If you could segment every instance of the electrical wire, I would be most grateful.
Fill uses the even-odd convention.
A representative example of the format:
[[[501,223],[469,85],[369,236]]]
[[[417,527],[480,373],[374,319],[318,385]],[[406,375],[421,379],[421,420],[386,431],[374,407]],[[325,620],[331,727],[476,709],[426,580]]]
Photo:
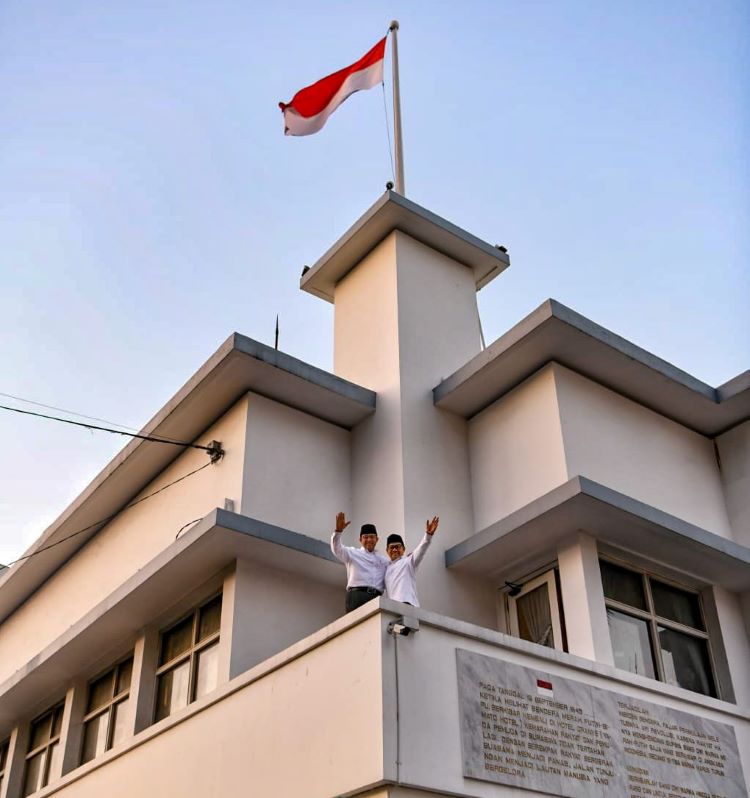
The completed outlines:
[[[199,472],[213,464],[209,462],[163,486],[157,490],[126,505],[116,513],[95,522],[29,554],[20,557],[8,563],[7,567],[12,566],[21,561],[27,560],[61,544],[69,540],[74,537],[112,520],[126,510],[135,506],[153,497],[176,484]]]
[[[92,421],[96,421],[118,427],[135,432],[139,431],[136,428],[106,419],[87,415],[61,407],[45,404],[40,402],[9,394],[0,392],[0,396],[47,409],[62,412]]]
[[[215,446],[200,445],[159,436],[142,435],[134,432],[128,432],[58,417],[4,405],[0,405],[0,409],[14,412],[22,414],[56,421],[93,430],[106,432],[153,442],[163,443],[203,450],[213,454],[216,450]]]

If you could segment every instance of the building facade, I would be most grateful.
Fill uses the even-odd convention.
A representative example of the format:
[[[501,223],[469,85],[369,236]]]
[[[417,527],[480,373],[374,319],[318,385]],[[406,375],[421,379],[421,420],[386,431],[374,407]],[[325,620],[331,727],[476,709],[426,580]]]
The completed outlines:
[[[222,447],[223,457],[212,463],[204,450],[133,439],[15,565],[0,574],[0,798],[156,795],[423,798],[430,796],[746,796],[750,762],[750,371],[714,389],[550,299],[491,345],[483,349],[476,292],[510,265],[507,254],[389,191],[301,278],[301,288],[334,305],[334,368],[331,374],[235,333],[144,428],[147,435]],[[419,570],[420,609],[380,598],[344,616],[344,570],[328,548],[334,516],[341,509],[354,521],[344,542],[356,546],[356,527],[368,521],[417,545],[427,517],[440,515],[440,528]]]

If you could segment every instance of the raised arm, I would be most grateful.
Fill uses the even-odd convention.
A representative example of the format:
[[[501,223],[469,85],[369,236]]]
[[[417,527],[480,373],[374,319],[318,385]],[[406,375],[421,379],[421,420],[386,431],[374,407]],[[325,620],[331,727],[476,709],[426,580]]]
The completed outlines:
[[[439,517],[436,516],[426,522],[426,528],[424,537],[412,553],[412,560],[415,568],[419,565],[426,552],[437,529],[439,522]]]
[[[331,550],[335,557],[345,563],[349,562],[350,558],[348,548],[341,543],[341,534],[350,522],[346,520],[344,511],[336,514],[335,528],[331,538]]]

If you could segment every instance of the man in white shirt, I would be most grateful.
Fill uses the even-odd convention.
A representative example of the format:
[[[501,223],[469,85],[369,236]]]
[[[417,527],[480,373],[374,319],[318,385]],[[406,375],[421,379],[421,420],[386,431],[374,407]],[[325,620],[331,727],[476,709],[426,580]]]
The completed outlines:
[[[419,603],[416,589],[416,570],[428,548],[437,529],[440,518],[436,516],[426,522],[425,536],[412,553],[405,555],[405,549],[402,537],[396,534],[388,535],[386,549],[391,561],[386,569],[385,578],[386,591],[390,599],[418,607]]]
[[[331,548],[334,555],[346,565],[347,576],[346,611],[347,613],[383,594],[385,570],[389,563],[388,557],[374,551],[378,541],[376,526],[372,524],[363,524],[359,536],[361,548],[344,546],[341,542],[341,534],[349,524],[343,512],[339,512],[336,517],[335,529],[331,539]]]

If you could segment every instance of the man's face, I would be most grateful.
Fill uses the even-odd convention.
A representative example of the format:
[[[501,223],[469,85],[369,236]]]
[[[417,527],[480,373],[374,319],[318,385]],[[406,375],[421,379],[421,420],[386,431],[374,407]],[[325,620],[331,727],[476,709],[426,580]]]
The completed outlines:
[[[404,553],[405,549],[403,544],[399,543],[392,543],[387,546],[387,553],[391,560],[394,561],[400,558]]]
[[[360,535],[360,542],[362,547],[369,552],[373,552],[377,544],[378,540],[377,534],[368,533]]]

